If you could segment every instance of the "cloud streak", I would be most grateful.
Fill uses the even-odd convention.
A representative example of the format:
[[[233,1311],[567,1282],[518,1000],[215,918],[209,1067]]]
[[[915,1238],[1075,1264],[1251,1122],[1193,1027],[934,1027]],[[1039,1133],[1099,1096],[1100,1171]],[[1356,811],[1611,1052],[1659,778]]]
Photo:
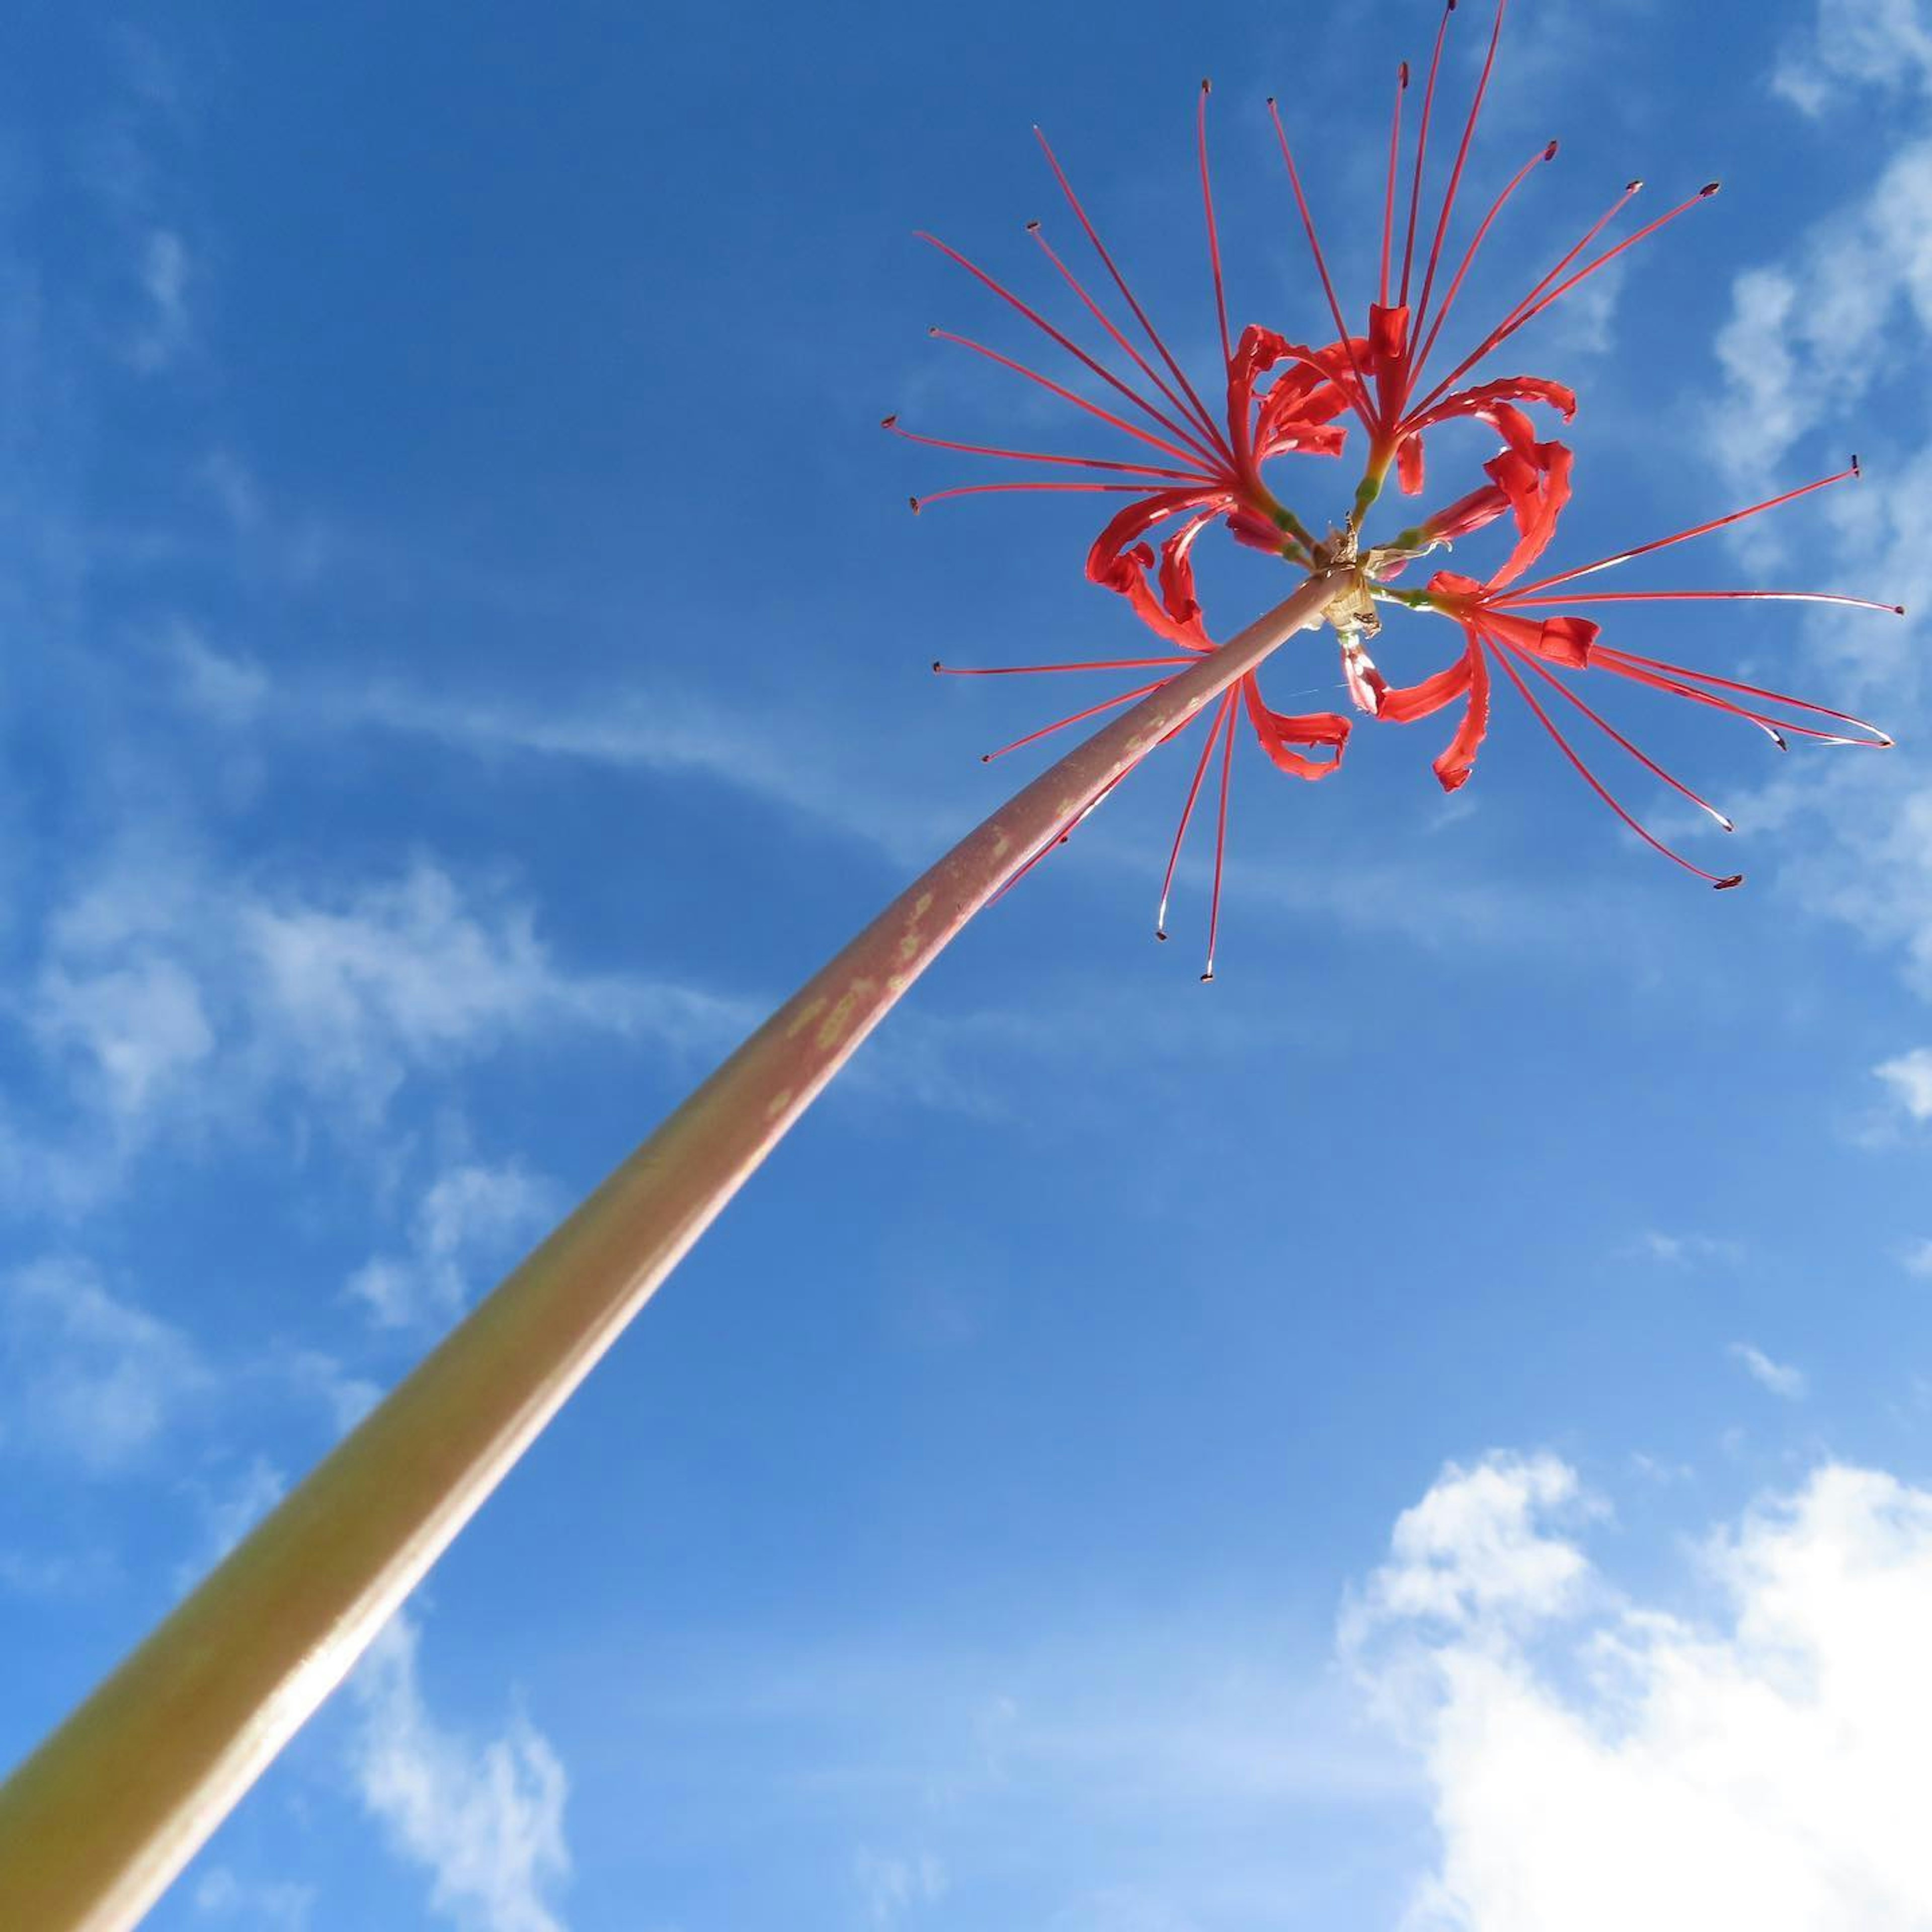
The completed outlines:
[[[399,1614],[377,1640],[350,1682],[361,1718],[351,1762],[360,1798],[400,1855],[428,1874],[430,1909],[471,1932],[565,1932],[553,1898],[571,1869],[563,1825],[568,1779],[550,1742],[519,1713],[500,1735],[478,1744],[442,1725],[429,1709],[419,1680],[420,1630],[412,1620]]]
[[[1753,1379],[1769,1393],[1785,1400],[1802,1400],[1808,1393],[1808,1380],[1804,1373],[1796,1367],[1777,1362],[1749,1342],[1739,1342],[1731,1345],[1728,1352]]]

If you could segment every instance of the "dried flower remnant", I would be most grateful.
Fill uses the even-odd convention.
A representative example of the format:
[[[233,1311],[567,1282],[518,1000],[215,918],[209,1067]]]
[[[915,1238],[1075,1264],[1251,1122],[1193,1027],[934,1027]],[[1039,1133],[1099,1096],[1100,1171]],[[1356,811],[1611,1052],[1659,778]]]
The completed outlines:
[[[1572,389],[1542,375],[1480,376],[1479,364],[1571,291],[1718,191],[1713,182],[1620,239],[1603,238],[1643,186],[1635,180],[1444,374],[1431,378],[1437,348],[1478,254],[1518,190],[1558,152],[1552,140],[1517,167],[1454,253],[1450,246],[1468,158],[1496,67],[1508,0],[1497,0],[1478,79],[1445,172],[1430,166],[1445,46],[1457,0],[1444,0],[1424,82],[1412,149],[1404,145],[1410,67],[1399,67],[1378,220],[1381,241],[1375,292],[1359,334],[1346,320],[1281,108],[1267,106],[1334,337],[1324,344],[1300,344],[1258,325],[1232,329],[1208,132],[1208,83],[1197,101],[1196,146],[1222,369],[1218,381],[1196,386],[1154,326],[1042,134],[1042,152],[1112,294],[1096,296],[1034,221],[1028,230],[1063,286],[1106,340],[1097,354],[947,243],[922,236],[1107,389],[1098,401],[995,348],[944,329],[932,332],[1014,373],[1139,447],[1120,458],[1016,449],[921,435],[886,417],[889,430],[927,446],[1044,467],[1018,480],[964,483],[913,499],[913,508],[969,495],[1034,491],[1124,496],[1088,552],[1088,577],[1124,597],[1173,654],[980,669],[934,664],[961,676],[1106,671],[1153,674],[988,754],[995,758],[1148,695],[1214,646],[1197,593],[1193,554],[1201,535],[1218,521],[1241,544],[1339,577],[1328,608],[1353,710],[1388,723],[1409,723],[1462,704],[1462,722],[1435,769],[1450,790],[1466,782],[1486,733],[1496,666],[1587,783],[1637,835],[1682,867],[1722,888],[1741,881],[1699,867],[1653,835],[1595,776],[1545,705],[1551,691],[1662,782],[1731,830],[1730,820],[1654,760],[1574,691],[1562,674],[1589,668],[1746,719],[1785,746],[1788,734],[1833,744],[1889,745],[1877,728],[1826,706],[1600,644],[1594,620],[1540,614],[1556,604],[1780,598],[1897,611],[1900,607],[1830,592],[1750,590],[1553,593],[1593,572],[1718,529],[1856,475],[1856,466],[1748,509],[1578,569],[1520,584],[1550,544],[1573,494],[1576,460],[1567,444],[1539,436],[1528,410],[1547,408],[1567,423],[1578,406]],[[1252,672],[1210,706],[1163,878],[1156,931],[1162,938],[1180,854],[1218,757],[1207,972],[1213,977],[1227,832],[1230,766],[1240,712],[1277,770],[1310,781],[1335,772],[1350,741],[1352,718],[1338,711],[1290,716],[1270,708]],[[1375,542],[1366,529],[1391,476],[1406,496],[1423,490],[1430,434],[1456,421],[1488,427],[1500,443],[1473,488]],[[1450,616],[1465,633],[1462,657],[1417,685],[1392,686],[1367,648],[1390,604]],[[1304,520],[1277,483],[1282,458],[1342,457],[1356,426],[1362,430],[1363,467],[1340,524]],[[1506,518],[1514,525],[1514,548],[1484,579],[1438,570],[1422,590],[1400,587],[1411,566]]]

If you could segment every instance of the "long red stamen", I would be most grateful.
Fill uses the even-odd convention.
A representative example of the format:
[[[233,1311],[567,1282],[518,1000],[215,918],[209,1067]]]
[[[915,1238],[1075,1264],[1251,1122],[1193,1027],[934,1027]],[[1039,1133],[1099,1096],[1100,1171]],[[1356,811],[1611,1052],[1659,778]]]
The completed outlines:
[[[1417,408],[1424,410],[1435,402],[1490,352],[1507,330],[1516,325],[1526,311],[1548,290],[1643,188],[1642,179],[1629,182],[1620,196],[1577,242],[1513,308],[1505,316],[1448,375],[1437,383]]]
[[[1221,453],[1202,440],[1199,430],[1193,426],[1186,406],[1126,336],[1117,326],[1046,238],[1037,220],[1028,223],[1028,231],[1063,279],[1114,341],[1186,422],[1179,422],[1144,401],[1142,406],[1148,415],[1195,451],[1210,468],[1219,468],[1223,459]]]
[[[1593,648],[1591,658],[1592,668],[1600,668],[1644,687],[1659,690],[1719,710],[1722,713],[1750,723],[1770,739],[1777,749],[1783,753],[1790,749],[1784,734],[1787,730],[1822,742],[1848,744],[1867,742],[1846,739],[1790,721],[1765,715],[1668,676],[1640,668],[1623,659],[1621,654],[1598,646]]]
[[[1206,227],[1224,364],[1232,364],[1232,356],[1217,229],[1209,166],[1206,120],[1207,104],[1211,89],[1210,82],[1204,78],[1199,93],[1198,112],[1198,147]]]
[[[1412,386],[1418,382],[1444,325],[1484,241],[1502,209],[1534,169],[1553,160],[1558,151],[1558,143],[1552,140],[1522,166],[1495,200],[1467,248],[1413,363],[1411,377]]]
[[[1349,398],[1351,405],[1372,436],[1376,426],[1368,405],[1368,382],[1354,349],[1354,339],[1343,320],[1275,98],[1270,96],[1267,104],[1274,124],[1300,215],[1339,338],[1347,353],[1358,385],[1357,393]]]
[[[1231,714],[1234,694],[1231,692],[1222,698],[1207,733],[1199,760],[1195,770],[1177,830],[1163,880],[1156,916],[1156,937],[1162,940],[1167,939],[1166,917],[1172,887],[1180,851],[1218,733]]]
[[[1201,978],[1204,984],[1214,980],[1227,831],[1232,762],[1237,718],[1230,708],[1225,728],[1220,783],[1219,807],[1206,965]]]
[[[1022,493],[1145,494],[1144,485],[1132,484],[1086,483],[1043,481],[1006,482],[955,487],[909,497],[910,506],[916,515],[934,502],[975,494]]]
[[[1735,832],[1736,826],[1730,818],[1657,763],[1605,718],[1544,664],[1534,656],[1519,651],[1514,654],[1648,770],[1710,816],[1726,832]]]
[[[1586,593],[1519,599],[1508,596],[1493,600],[1497,605],[1525,608],[1550,604],[1571,605],[1657,601],[1788,601],[1822,603],[1862,608],[1900,616],[1906,614],[1903,605],[1840,594],[1794,590],[1724,590],[1650,591]]]
[[[1561,298],[1629,250],[1716,194],[1721,184],[1712,182],[1694,195],[1596,257],[1568,277],[1502,326],[1482,352],[1493,349]]]
[[[1630,181],[1613,202],[1579,239],[1510,309],[1498,326],[1499,330],[1515,322],[1567,272],[1571,265],[1643,189],[1646,184],[1642,177]]]
[[[1516,668],[1507,647],[1492,653],[1574,769],[1624,824],[1652,848],[1678,866],[1721,890],[1742,884],[1742,874],[1720,877],[1702,868],[1669,847],[1642,825],[1599,780],[1576,751]]]
[[[1044,134],[1036,127],[1034,131],[1064,195],[1088,238],[1142,328],[1191,404],[1196,417],[1210,440],[1232,464],[1233,454],[1227,448],[1220,429],[1128,286],[1072,188]]]
[[[1649,682],[1645,674],[1665,674],[1672,680],[1688,680],[1777,704],[1792,705],[1816,716],[1831,718],[1871,734],[1867,740],[1846,738],[1782,718],[1769,718],[1712,696],[1673,683],[1673,688],[1744,716],[1761,724],[1782,726],[1799,734],[1849,745],[1869,744],[1877,748],[1891,748],[1895,742],[1882,728],[1860,717],[1796,696],[1681,665],[1598,645],[1592,648],[1592,659],[1619,674]]]
[[[928,446],[1001,458],[1101,470],[1118,473],[1213,485],[1216,479],[1199,472],[1118,461],[976,445],[911,432],[901,428],[895,416],[882,418],[881,427],[903,440]]]
[[[1048,735],[1144,696],[1160,688],[1171,680],[1156,680],[1064,717],[982,756],[982,763],[988,763]]]
[[[1496,602],[1505,604],[1558,584],[1564,584],[1730,526],[1798,500],[1820,490],[1859,476],[1859,466],[1856,457],[1846,469],[1743,509],[1573,569],[1521,586]]]
[[[935,339],[952,342],[1020,374],[1097,418],[1186,464],[1196,460],[1192,452],[1166,441],[1091,402],[1036,370],[971,339],[936,327],[928,329],[928,334]]]
[[[934,673],[948,675],[986,676],[1034,674],[1054,672],[1082,672],[1147,668],[1167,667],[1184,668],[1198,661],[1196,658],[1184,656],[983,668],[958,667],[934,660],[932,668]]]
[[[1378,304],[1384,308],[1389,306],[1389,288],[1396,179],[1399,164],[1403,99],[1409,83],[1409,68],[1406,60],[1400,64],[1392,122],[1378,286]]]
[[[1472,142],[1495,64],[1508,0],[1498,0],[1490,42],[1437,220],[1420,297],[1412,325],[1411,340],[1419,332],[1428,311],[1430,296]]]
[[[926,241],[966,269],[1082,364],[1144,412],[1151,408],[1144,398],[1038,313],[959,252],[923,231],[916,231],[917,238]],[[1158,440],[1136,429],[1132,432],[1149,441]],[[1174,449],[1172,452],[1185,458],[1184,452]]]
[[[1434,46],[1425,92],[1412,187],[1399,306],[1408,305],[1418,218],[1421,184],[1424,171],[1434,97],[1450,15],[1456,10],[1457,0],[1447,0]]]

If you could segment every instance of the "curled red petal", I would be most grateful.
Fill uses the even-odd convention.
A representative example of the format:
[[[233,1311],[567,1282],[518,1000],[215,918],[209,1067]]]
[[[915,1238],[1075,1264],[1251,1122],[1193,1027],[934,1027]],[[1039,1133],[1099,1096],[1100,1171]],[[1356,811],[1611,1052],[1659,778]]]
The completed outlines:
[[[1274,712],[1262,700],[1258,678],[1251,672],[1240,680],[1240,688],[1251,724],[1262,748],[1274,764],[1285,773],[1313,782],[1325,778],[1340,768],[1352,725],[1351,719],[1334,712],[1288,716]],[[1304,755],[1304,749],[1332,748],[1333,758],[1318,759]]]
[[[1454,791],[1468,780],[1486,733],[1490,714],[1490,684],[1487,664],[1475,628],[1465,624],[1466,651],[1456,663],[1412,686],[1387,688],[1383,693],[1378,716],[1385,721],[1406,724],[1436,715],[1461,698],[1464,702],[1463,717],[1449,746],[1432,761],[1432,770],[1444,790]]]
[[[1158,582],[1161,602],[1168,618],[1185,631],[1195,646],[1204,652],[1214,647],[1205,631],[1202,611],[1198,599],[1190,552],[1196,540],[1219,512],[1211,509],[1199,512],[1161,546]]]
[[[1553,442],[1532,444],[1528,452],[1511,446],[1484,466],[1486,472],[1508,499],[1518,529],[1520,540],[1501,568],[1490,578],[1490,590],[1511,584],[1543,554],[1555,534],[1560,515],[1570,500],[1574,453],[1567,446]]]
[[[1125,592],[1130,580],[1138,580],[1147,566],[1134,561],[1133,549],[1144,536],[1165,520],[1210,505],[1218,510],[1228,501],[1225,494],[1192,490],[1169,490],[1138,497],[1112,518],[1090,548],[1086,568],[1090,581]]]
[[[1400,724],[1411,723],[1434,715],[1468,691],[1471,674],[1466,657],[1411,686],[1389,686],[1384,692],[1379,715],[1384,721]]]
[[[1258,450],[1282,441],[1298,425],[1304,430],[1328,423],[1355,404],[1360,386],[1355,368],[1367,352],[1368,344],[1359,338],[1319,347],[1291,342],[1271,332],[1257,331],[1268,339],[1264,347],[1271,360],[1256,370],[1258,376],[1269,368],[1286,364],[1260,403],[1256,421],[1255,440]],[[1334,432],[1336,450],[1347,433],[1344,426]]]
[[[1478,637],[1469,630],[1466,663],[1468,674],[1467,701],[1463,717],[1450,745],[1432,762],[1435,774],[1444,791],[1455,792],[1468,780],[1486,734],[1490,713],[1491,683],[1487,659]]]
[[[1483,383],[1444,397],[1403,422],[1403,432],[1414,434],[1449,420],[1474,416],[1494,420],[1492,413],[1498,406],[1534,402],[1554,407],[1566,422],[1574,419],[1577,405],[1575,392],[1565,386],[1546,379],[1524,375]]]

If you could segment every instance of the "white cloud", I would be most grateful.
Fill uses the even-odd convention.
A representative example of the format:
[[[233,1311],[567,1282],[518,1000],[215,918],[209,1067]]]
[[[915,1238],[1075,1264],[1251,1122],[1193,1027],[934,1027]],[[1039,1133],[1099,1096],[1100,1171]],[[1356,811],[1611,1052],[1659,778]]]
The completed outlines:
[[[928,1852],[904,1856],[883,1855],[862,1846],[854,1853],[852,1870],[872,1924],[884,1928],[896,1925],[913,1908],[938,1901],[947,1888],[944,1866]]]
[[[56,1054],[71,1050],[96,1068],[110,1112],[127,1118],[145,1113],[207,1059],[215,1041],[196,981],[177,960],[138,952],[126,964],[75,974],[56,962],[41,975],[32,1006],[32,1024],[43,1048]]]
[[[346,1290],[364,1304],[376,1327],[394,1328],[447,1322],[465,1308],[479,1286],[478,1270],[501,1270],[556,1220],[560,1204],[555,1188],[515,1162],[493,1166],[472,1163],[455,1166],[440,1175],[416,1208],[406,1255],[373,1257],[350,1276]]]
[[[172,362],[188,342],[190,325],[188,295],[193,272],[186,244],[179,234],[170,229],[156,228],[146,235],[140,254],[140,280],[149,308],[148,314],[129,351],[135,367],[146,374],[158,372]]]
[[[1665,1266],[1682,1267],[1707,1264],[1736,1265],[1745,1258],[1742,1244],[1733,1240],[1692,1234],[1672,1234],[1650,1229],[1638,1239],[1631,1252]]]
[[[380,1117],[405,1080],[498,1048],[506,1040],[564,1029],[598,1031],[705,1054],[732,1046],[762,1016],[757,1004],[638,976],[572,974],[555,963],[529,908],[498,890],[466,891],[440,866],[420,860],[400,874],[331,892],[262,886],[243,878],[220,878],[174,851],[128,851],[69,901],[49,925],[44,961],[26,1013],[43,1049],[72,1064],[124,1136],[150,1135],[161,1122],[256,1121],[270,1096],[292,1089],[368,1121]]]
[[[1588,1570],[1580,1550],[1544,1534],[1539,1520],[1554,1512],[1588,1516],[1596,1506],[1582,1494],[1573,1470],[1546,1455],[1527,1460],[1496,1456],[1468,1470],[1452,1463],[1424,1500],[1398,1519],[1392,1539],[1393,1561],[1377,1571],[1348,1619],[1351,1629],[1364,1628],[1390,1618],[1427,1618],[1459,1628],[1557,1614],[1570,1606]]]
[[[1922,1279],[1932,1279],[1932,1238],[1925,1238],[1913,1244],[1902,1257],[1902,1264],[1909,1274]]]
[[[908,806],[906,788],[879,782],[832,754],[832,724],[827,724],[824,752],[815,756],[796,712],[772,705],[761,718],[718,706],[698,693],[664,688],[602,695],[592,703],[452,697],[392,686],[308,694],[291,702],[286,715],[297,728],[310,730],[320,722],[349,729],[371,728],[428,740],[473,757],[566,759],[626,770],[712,778],[876,847],[896,862],[925,862],[969,826],[970,818]]]
[[[1932,422],[1921,376],[1932,345],[1932,134],[1921,89],[1908,105],[1916,134],[1853,143],[1847,152],[1873,157],[1866,182],[1774,259],[1739,276],[1718,351],[1727,380],[1709,418],[1713,448],[1743,502],[1864,450],[1866,476],[1784,518],[1742,526],[1748,548],[1792,550],[1780,580],[1900,601],[1915,614],[1906,620],[1849,612],[1809,619],[1801,629],[1827,700],[1876,716],[1900,740],[1893,752],[1793,757],[1738,814],[1763,826],[1803,818],[1818,835],[1792,844],[1780,882],[1810,910],[1842,921],[1869,942],[1899,948],[1909,983],[1932,998],[1932,788],[1920,752],[1932,684],[1924,674],[1922,612],[1932,602]],[[1822,0],[1802,58],[1784,68],[1828,88],[1892,76],[1924,80],[1925,4],[1902,8],[1894,0]],[[1798,678],[1762,679],[1790,688]]]
[[[247,1932],[306,1932],[317,1894],[314,1887],[285,1882],[252,1882],[243,1880],[229,1867],[218,1864],[206,1871],[195,1885],[192,1898],[196,1912],[206,1918],[238,1924]]]
[[[350,1682],[362,1716],[352,1765],[363,1804],[381,1820],[395,1849],[430,1875],[430,1908],[473,1932],[563,1932],[549,1895],[569,1872],[563,1817],[568,1780],[550,1744],[519,1713],[502,1735],[480,1744],[441,1726],[426,1706],[417,1668],[420,1633],[413,1622],[399,1614],[378,1638]]]
[[[1880,1065],[1874,1070],[1875,1075],[1890,1088],[1896,1101],[1916,1122],[1932,1120],[1932,1048],[1919,1048]]]
[[[51,1553],[0,1547],[0,1590],[24,1598],[52,1600],[100,1597],[122,1580],[119,1565],[112,1552],[104,1547]]]
[[[316,1397],[325,1408],[335,1434],[342,1435],[359,1422],[381,1397],[382,1390],[375,1382],[349,1373],[335,1357],[317,1350],[285,1348],[271,1354],[266,1365],[271,1372],[298,1390]]]
[[[50,1256],[19,1269],[0,1283],[0,1359],[9,1369],[10,1396],[0,1427],[0,1447],[32,1448],[73,1461],[92,1474],[112,1474],[139,1460],[212,1381],[208,1368],[183,1332],[110,1292],[91,1266],[79,1260]]]
[[[1783,262],[1743,272],[1734,286],[1732,315],[1716,345],[1727,388],[1710,422],[1726,467],[1741,489],[1753,489],[1783,472],[1788,452],[1814,430],[1832,426],[1834,452],[1875,381],[1910,363],[1908,324],[1932,328],[1932,142],[1921,140],[1898,148],[1868,190],[1810,232]]]
[[[1795,1367],[1776,1362],[1754,1346],[1742,1342],[1732,1344],[1728,1352],[1756,1382],[1772,1394],[1788,1400],[1800,1400],[1807,1394],[1807,1379],[1802,1372]]]
[[[259,714],[271,690],[268,677],[260,664],[244,657],[226,655],[214,648],[195,627],[178,620],[166,626],[162,646],[172,662],[182,701],[191,710],[230,728],[247,724]]]
[[[1543,1466],[1541,1479],[1504,1482],[1530,1508],[1503,1510],[1526,1571],[1569,1578],[1569,1588],[1462,1598],[1464,1614],[1444,1624],[1372,1584],[1348,1636],[1348,1657],[1374,1692],[1396,1705],[1430,1779],[1442,1852],[1407,1921],[1414,1932],[1702,1932],[1719,1924],[1774,1932],[1910,1932],[1932,1922],[1932,1848],[1918,1800],[1932,1698],[1923,1634],[1932,1618],[1932,1496],[1878,1472],[1828,1466],[1795,1494],[1767,1501],[1703,1546],[1696,1615],[1618,1598],[1568,1539],[1548,1534],[1541,1518],[1574,1498],[1575,1478],[1560,1465],[1503,1463],[1504,1472]],[[1470,1544],[1438,1552],[1450,1568],[1488,1569],[1495,1510],[1469,1508],[1468,1472],[1452,1468],[1438,1487],[1451,1500],[1432,1520],[1468,1523]],[[1400,1576],[1412,1564],[1399,1548],[1390,1570]]]
[[[1922,0],[1819,0],[1815,24],[1789,44],[1774,74],[1773,88],[1808,114],[1817,116],[1845,92],[1860,87],[1894,93],[1913,88],[1932,88],[1932,15]]]

